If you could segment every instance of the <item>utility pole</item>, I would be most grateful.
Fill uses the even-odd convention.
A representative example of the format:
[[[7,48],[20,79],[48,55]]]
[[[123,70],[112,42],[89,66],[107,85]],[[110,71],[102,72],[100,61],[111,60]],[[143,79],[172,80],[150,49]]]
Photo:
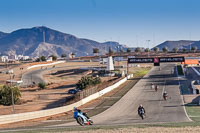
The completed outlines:
[[[11,90],[12,104],[12,109],[13,113],[15,113],[14,102],[14,95],[13,91],[12,80],[14,77],[14,75],[10,74],[10,84]]]
[[[149,44],[150,40],[146,40],[148,43],[148,56],[149,58],[149,53],[150,49],[149,48]]]

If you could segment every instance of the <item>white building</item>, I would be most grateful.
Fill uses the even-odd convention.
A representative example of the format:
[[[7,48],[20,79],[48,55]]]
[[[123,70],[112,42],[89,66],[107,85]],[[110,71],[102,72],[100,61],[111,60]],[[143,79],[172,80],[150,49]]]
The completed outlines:
[[[8,62],[8,56],[0,56],[0,62]]]
[[[45,61],[49,62],[52,62],[53,61],[53,57],[47,57],[49,58]]]
[[[19,55],[17,56],[17,60],[26,60],[31,58],[29,56]]]

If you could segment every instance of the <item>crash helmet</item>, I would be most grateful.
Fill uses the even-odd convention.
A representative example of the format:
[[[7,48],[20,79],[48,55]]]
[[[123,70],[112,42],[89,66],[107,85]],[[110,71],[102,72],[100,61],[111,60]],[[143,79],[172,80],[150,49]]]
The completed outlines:
[[[75,107],[72,109],[75,111],[78,109]]]

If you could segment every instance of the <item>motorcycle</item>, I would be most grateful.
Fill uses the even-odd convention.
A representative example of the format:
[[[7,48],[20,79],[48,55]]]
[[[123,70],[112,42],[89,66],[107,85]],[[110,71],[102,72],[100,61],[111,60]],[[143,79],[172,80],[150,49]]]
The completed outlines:
[[[145,118],[145,114],[144,109],[140,109],[142,110],[139,110],[138,115],[139,113],[139,115],[143,120]]]
[[[82,113],[82,112],[75,111],[74,114],[74,118],[76,119],[77,123],[81,125],[81,126],[88,125],[92,125],[93,123],[93,121],[88,117],[86,113]]]
[[[167,95],[163,95],[164,100],[166,101],[168,98],[168,96]]]
[[[156,93],[159,87],[156,85],[155,88]]]

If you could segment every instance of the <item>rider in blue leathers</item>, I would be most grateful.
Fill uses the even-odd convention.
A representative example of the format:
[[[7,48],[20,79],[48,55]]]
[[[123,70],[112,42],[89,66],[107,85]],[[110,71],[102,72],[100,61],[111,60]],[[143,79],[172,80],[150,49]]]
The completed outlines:
[[[84,113],[79,109],[75,107],[74,108],[74,118],[76,118],[78,114],[79,113],[83,115],[88,119],[89,119],[89,116],[88,118],[87,113]]]

